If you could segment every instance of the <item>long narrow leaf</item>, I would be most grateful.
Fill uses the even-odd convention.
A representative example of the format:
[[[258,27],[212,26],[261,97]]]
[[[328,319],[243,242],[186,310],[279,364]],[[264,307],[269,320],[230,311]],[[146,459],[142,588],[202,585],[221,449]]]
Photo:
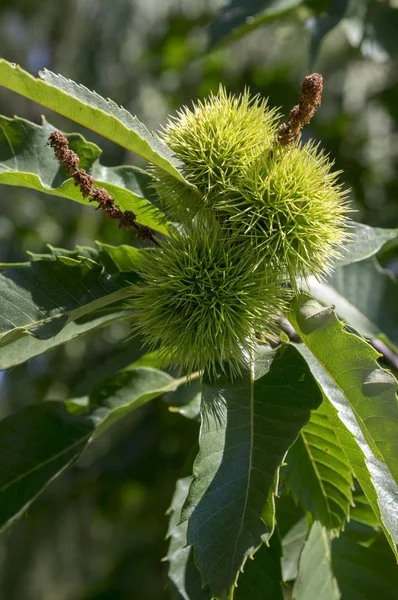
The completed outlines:
[[[355,415],[362,432],[369,446],[377,459],[387,465],[396,481],[398,482],[398,413],[397,382],[391,373],[379,367],[377,361],[379,354],[365,341],[343,329],[343,325],[337,318],[333,309],[323,307],[309,296],[302,294],[294,303],[292,312],[288,315],[292,324],[312,353],[317,359],[347,399]]]
[[[93,436],[151,399],[165,392],[176,388],[182,381],[174,379],[162,371],[142,367],[125,371],[98,385],[90,397],[91,411],[86,417],[68,413],[65,403],[48,401],[40,404],[29,406],[10,415],[0,422],[0,529],[6,528],[20,515],[54,478],[59,475],[78,458]]]
[[[188,185],[182,173],[183,167],[166,145],[148,131],[142,123],[125,109],[78,84],[46,70],[40,72],[38,79],[34,77],[20,67],[0,58],[0,85],[16,92],[94,131],[146,159]]]
[[[308,363],[312,373],[318,382],[326,400],[330,401],[330,406],[328,418],[333,425],[334,431],[361,487],[378,521],[381,525],[393,551],[398,559],[398,486],[385,464],[376,458],[365,438],[355,413],[344,393],[331,378],[312,353],[303,343],[296,346]]]
[[[259,358],[241,378],[232,382],[221,376],[217,381],[206,383],[201,404],[202,421],[200,437],[200,450],[194,465],[194,478],[182,516],[183,521],[189,519],[188,532],[188,543],[194,545],[196,562],[206,583],[210,585],[213,595],[222,600],[232,597],[238,573],[246,561],[271,534],[274,526],[274,506],[272,497],[279,468],[286,452],[310,417],[310,411],[320,405],[320,392],[300,354],[291,346],[283,346],[274,352],[270,352]]]

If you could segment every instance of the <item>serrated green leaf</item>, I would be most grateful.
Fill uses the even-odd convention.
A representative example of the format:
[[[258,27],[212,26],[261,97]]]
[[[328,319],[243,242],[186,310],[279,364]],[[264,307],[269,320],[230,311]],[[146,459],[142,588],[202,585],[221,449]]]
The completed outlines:
[[[101,261],[109,273],[119,272],[127,273],[132,271],[134,272],[140,259],[140,250],[131,246],[126,245],[114,246],[100,242],[96,242],[101,251],[109,257],[110,261],[112,261],[114,268],[109,268],[109,263],[104,261],[104,256],[101,256]]]
[[[0,85],[16,92],[94,131],[144,158],[191,187],[184,178],[182,164],[162,141],[150,133],[144,125],[135,117],[112,101],[105,99],[81,85],[46,70],[40,72],[39,78],[35,78],[19,66],[0,59]]]
[[[365,546],[361,541],[361,537],[352,532],[350,526],[343,535],[332,541],[332,566],[341,594],[341,600],[392,600],[397,597],[398,583],[398,567],[382,534],[373,531],[373,539]]]
[[[356,490],[354,494],[353,499],[354,505],[350,512],[350,517],[352,521],[356,521],[363,524],[367,525],[373,528],[378,528],[380,525],[380,520],[376,516],[370,504],[362,490]]]
[[[8,345],[0,348],[0,371],[17,365],[67,342],[72,339],[86,334],[96,329],[104,327],[115,321],[119,321],[131,318],[132,312],[129,308],[110,312],[109,310],[101,311],[97,314],[86,317],[78,322],[73,322],[65,325],[63,329],[55,336],[45,340],[41,340],[34,337],[30,334],[26,328],[21,328],[13,330],[13,334],[8,337]],[[11,339],[14,335],[15,339]]]
[[[312,514],[314,520],[319,521],[326,529],[339,531],[344,525],[349,515],[349,509],[352,502],[352,468],[334,431],[334,423],[329,418],[330,406],[324,401],[321,406],[311,414],[311,419],[301,431],[299,437],[289,451],[285,460],[286,466],[282,469],[281,474],[293,496]]]
[[[312,351],[303,344],[298,344],[297,348],[304,357],[309,365],[313,375],[318,382],[325,398],[330,402],[332,408],[329,412],[329,419],[333,424],[333,429],[344,451],[356,477],[378,521],[381,525],[393,551],[398,559],[398,486],[384,462],[377,460],[365,438],[353,409],[343,392],[335,383],[327,372],[316,359]]]
[[[264,540],[268,539],[274,527],[274,510],[273,499],[278,471],[286,452],[310,417],[310,410],[319,407],[321,394],[300,354],[290,346],[284,346],[275,351],[264,351],[242,377],[232,382],[222,375],[214,382],[206,381],[201,404],[202,421],[200,437],[200,450],[194,465],[194,478],[182,516],[183,521],[189,519],[188,532],[188,543],[194,545],[196,562],[206,583],[210,585],[213,595],[222,600],[232,597],[237,576],[247,557],[253,554]]]
[[[380,356],[368,343],[357,336],[343,330],[343,325],[338,319],[333,309],[323,307],[315,300],[302,293],[294,302],[289,317],[292,324],[312,353],[320,363],[349,402],[368,445],[377,459],[387,465],[393,477],[398,481],[398,414],[397,381],[390,372],[379,367],[377,360]]]
[[[94,429],[94,424],[90,418],[69,415],[63,403],[49,401],[36,405],[32,405],[10,415],[0,422],[0,531],[8,526],[25,511],[29,505],[48,484],[80,455],[87,443]]]
[[[134,409],[138,408],[143,404],[163,393],[169,392],[177,389],[179,385],[185,382],[187,378],[176,379],[161,370],[145,367],[135,367],[126,369],[102,381],[94,387],[89,396],[89,405],[93,416],[100,421],[93,435],[94,438]]]
[[[293,589],[293,600],[308,600],[312,599],[333,600],[340,600],[341,594],[335,577],[333,572],[330,547],[330,543],[326,529],[323,528],[320,523],[315,522],[312,527],[307,541],[300,558],[298,574]]]
[[[381,268],[375,257],[338,268],[328,282],[317,282],[314,278],[310,278],[307,285],[302,288],[324,305],[334,305],[339,316],[363,335],[369,339],[378,338],[383,340],[394,349],[398,350],[398,280],[387,271]]]
[[[387,242],[398,237],[398,229],[388,229],[372,227],[358,223],[353,223],[350,232],[352,236],[351,240],[345,246],[339,259],[335,263],[336,267],[347,265],[356,262],[361,261],[375,255]]]
[[[68,340],[117,318],[126,318],[132,310],[125,310],[122,301],[131,296],[131,285],[137,278],[134,272],[113,274],[112,277],[103,270],[98,251],[80,248],[63,256],[60,249],[50,248],[50,253],[46,255],[31,255],[31,262],[14,266],[10,265],[0,271],[0,368],[7,368]],[[137,249],[132,249],[131,260],[138,260]],[[16,344],[18,344],[18,352],[12,351]],[[68,331],[59,336],[66,326]],[[31,335],[36,339],[31,342]]]
[[[235,600],[284,600],[282,584],[281,559],[281,544],[276,531],[271,538],[269,547],[263,543],[255,555],[253,560],[248,560],[245,564],[244,572],[240,575],[238,584],[234,596]]]
[[[76,406],[71,407],[73,414],[68,413],[65,403],[49,401],[27,407],[8,416],[0,422],[0,529],[4,529],[20,516],[43,489],[77,459],[91,439],[112,424],[154,397],[175,388],[185,380],[175,380],[162,371],[146,368],[138,368],[122,372],[98,385],[90,396],[90,413],[85,416],[77,414]]]
[[[187,521],[180,522],[181,510],[187,496],[192,479],[191,476],[177,481],[176,489],[169,512],[170,520],[167,536],[170,540],[167,558],[169,562],[169,578],[171,582],[173,600],[211,600],[211,595],[208,586],[202,587],[200,574],[195,564],[192,546],[187,546]],[[243,573],[240,577],[238,586],[235,593],[235,600],[283,600],[281,566],[281,546],[278,536],[274,533],[269,548],[263,543],[256,554],[254,560],[247,561]]]
[[[169,511],[170,517],[167,537],[170,541],[166,559],[169,563],[168,576],[171,584],[173,600],[211,600],[210,590],[206,587],[202,587],[201,577],[199,572],[195,565],[192,546],[187,545],[187,521],[180,523],[182,507],[187,497],[192,478],[186,477],[177,481],[176,488]]]
[[[88,199],[83,197],[79,189],[56,160],[53,151],[47,143],[50,133],[56,129],[44,119],[41,126],[19,118],[9,119],[0,115],[0,183],[8,185],[26,187],[48,194],[67,198],[85,204],[89,204]],[[87,171],[95,180],[97,186],[106,188],[115,199],[115,203],[123,210],[130,210],[135,213],[137,222],[162,233],[167,233],[165,217],[153,203],[154,193],[152,187],[153,178],[147,172],[132,166],[106,167],[100,164],[99,159],[101,151],[96,145],[86,141],[80,134],[66,134],[70,147],[80,158],[79,166]]]
[[[282,539],[282,560],[281,562],[283,581],[287,582],[296,579],[298,571],[298,567],[300,556],[306,540],[308,532],[308,523],[307,518],[303,517],[289,529]]]
[[[225,0],[224,4],[220,10],[212,24],[210,36],[210,43],[211,47],[227,44],[238,39],[247,33],[276,18],[283,16],[301,4],[304,0]]]

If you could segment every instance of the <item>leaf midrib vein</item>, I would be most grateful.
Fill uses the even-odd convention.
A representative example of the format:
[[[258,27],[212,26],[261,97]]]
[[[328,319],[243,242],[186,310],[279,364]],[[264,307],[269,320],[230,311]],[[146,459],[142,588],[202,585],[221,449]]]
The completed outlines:
[[[56,460],[74,448],[90,438],[93,432],[94,431],[90,431],[90,433],[80,438],[72,444],[66,448],[42,462],[15,478],[0,488],[0,494],[6,490],[13,485],[17,483],[47,465]]]
[[[254,440],[254,357],[251,355],[250,368],[250,450],[247,483],[244,497],[245,499],[240,522],[240,526],[237,534],[233,553],[230,565],[230,580],[235,580],[235,576],[233,575],[233,571],[237,549],[237,546],[242,532],[247,506],[249,494],[252,471],[253,452]]]

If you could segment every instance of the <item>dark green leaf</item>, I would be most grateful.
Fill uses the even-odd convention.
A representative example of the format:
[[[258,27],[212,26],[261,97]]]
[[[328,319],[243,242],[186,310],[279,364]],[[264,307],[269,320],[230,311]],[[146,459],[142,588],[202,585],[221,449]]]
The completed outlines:
[[[246,561],[243,574],[239,576],[239,581],[234,596],[235,600],[284,600],[282,585],[281,558],[281,544],[276,531],[271,538],[269,547],[263,543],[255,554],[254,559]]]
[[[312,513],[313,519],[318,521],[329,530],[340,530],[344,525],[349,515],[349,508],[352,503],[352,469],[334,431],[334,422],[329,418],[329,414],[332,409],[327,402],[323,402],[321,406],[311,414],[311,418],[307,425],[302,429],[298,438],[289,451],[286,460],[287,465],[283,468],[281,473],[288,487],[296,499],[300,501],[304,508]]]
[[[15,266],[10,265],[0,272],[0,368],[13,365],[66,341],[72,337],[102,325],[116,318],[122,318],[129,315],[120,302],[131,296],[131,285],[138,277],[133,273],[108,275],[99,261],[98,251],[79,248],[74,252],[65,252],[66,256],[58,249],[50,248],[51,253],[46,255],[31,255],[31,262]],[[137,249],[131,249],[131,260],[138,260]],[[19,353],[8,354],[17,342]],[[69,328],[66,335],[58,337],[65,326]],[[78,324],[74,327],[68,327],[77,320]],[[26,343],[31,349],[24,350]],[[31,343],[30,336],[37,339]],[[88,258],[88,254],[96,259]]]
[[[307,541],[300,558],[298,574],[293,590],[293,600],[308,600],[312,599],[333,600],[339,600],[341,596],[336,579],[333,573],[331,558],[330,543],[326,529],[323,528],[320,523],[315,522],[312,527]]]
[[[70,406],[72,413],[68,413],[65,403],[49,401],[27,407],[10,415],[0,422],[0,528],[4,528],[12,523],[53,479],[64,471],[82,452],[90,440],[101,431],[151,399],[176,387],[186,380],[175,380],[162,371],[146,368],[138,368],[121,372],[113,378],[99,384],[90,396],[91,411],[88,416],[79,415],[80,409],[76,403]]]
[[[53,151],[47,143],[50,133],[56,129],[44,119],[41,126],[19,118],[9,119],[0,115],[0,183],[31,188],[52,195],[64,197],[85,204],[89,204],[88,199],[83,197],[79,189],[56,160]],[[101,152],[97,145],[87,142],[80,134],[67,135],[71,149],[77,153],[80,158],[79,166],[93,176],[98,186],[106,188],[113,196],[117,205],[123,210],[130,210],[135,213],[137,222],[162,233],[166,233],[165,217],[151,201],[153,197],[152,177],[144,171],[132,166],[125,166],[109,168],[100,164],[99,159]]]
[[[241,37],[247,33],[259,27],[267,22],[284,15],[302,3],[304,0],[225,0],[223,6],[219,12],[211,27],[210,40],[211,46],[229,43]]]
[[[168,533],[170,540],[167,558],[169,562],[169,577],[172,585],[173,599],[178,600],[211,600],[210,590],[206,585],[203,589],[199,571],[195,565],[192,546],[187,546],[187,521],[180,522],[181,509],[186,499],[192,479],[191,476],[178,481],[170,509],[170,519]],[[283,600],[281,568],[281,546],[278,536],[274,533],[269,548],[263,543],[253,559],[246,562],[244,573],[240,576],[239,583],[235,593],[235,600]]]
[[[349,530],[332,542],[332,562],[333,570],[341,592],[341,600],[392,600],[398,597],[398,567],[382,534],[373,532],[371,541],[364,545],[359,536],[354,536]]]
[[[81,124],[146,159],[188,185],[182,173],[182,166],[168,147],[148,131],[145,126],[141,123],[126,110],[120,107],[110,100],[106,100],[97,94],[78,84],[46,70],[42,71],[39,78],[35,78],[18,66],[1,59],[0,64],[0,85],[16,92]]]
[[[279,469],[286,452],[310,417],[310,411],[320,405],[321,394],[300,354],[290,346],[284,346],[275,351],[263,351],[249,370],[232,383],[223,375],[215,382],[208,381],[205,385],[201,404],[202,422],[200,437],[200,450],[194,465],[194,479],[181,517],[188,520],[188,543],[194,545],[196,562],[205,581],[210,585],[213,595],[220,599],[231,598],[239,571],[245,562],[271,534],[274,526],[274,512],[273,497]]]
[[[94,429],[94,422],[89,418],[70,415],[63,404],[58,402],[45,402],[38,405],[33,405],[12,414],[0,422],[0,529],[8,526],[19,516],[45,487],[80,455],[87,443]]]

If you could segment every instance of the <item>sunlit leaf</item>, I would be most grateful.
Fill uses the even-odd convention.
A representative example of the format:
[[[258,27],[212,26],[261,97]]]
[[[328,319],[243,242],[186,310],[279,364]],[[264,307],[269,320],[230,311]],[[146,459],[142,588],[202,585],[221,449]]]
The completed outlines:
[[[342,252],[342,256],[335,262],[336,266],[342,266],[350,264],[354,262],[358,262],[375,255],[388,241],[398,238],[398,229],[388,229],[373,227],[358,223],[352,223],[350,230],[351,239],[345,246]]]
[[[35,78],[19,66],[0,59],[0,85],[16,92],[94,131],[146,159],[172,175],[182,182],[187,183],[182,173],[183,167],[170,150],[160,139],[151,134],[143,124],[126,110],[120,107],[111,100],[106,100],[96,93],[70,80],[46,70],[40,72],[39,78]]]
[[[318,521],[329,530],[340,530],[344,525],[349,515],[349,509],[352,502],[352,468],[334,431],[334,422],[328,417],[331,409],[327,402],[323,402],[321,406],[311,414],[311,418],[307,425],[302,429],[296,442],[290,449],[286,458],[287,465],[283,468],[282,473],[283,478],[294,497],[298,499],[306,510],[310,511],[314,519]]]
[[[329,375],[348,401],[357,419],[365,439],[377,459],[386,463],[396,481],[398,481],[398,414],[397,381],[390,372],[379,367],[377,360],[379,355],[368,343],[357,336],[344,331],[342,323],[338,321],[333,309],[323,307],[315,300],[303,294],[294,302],[289,318],[307,346]]]
[[[315,357],[311,345],[307,349],[302,343],[296,346],[308,362],[312,373],[320,385],[324,395],[330,402],[333,408],[329,413],[329,419],[333,424],[334,431],[362,489],[395,554],[398,560],[398,486],[387,466],[383,461],[377,459],[365,437],[361,427],[363,421],[354,409],[344,391],[331,377],[329,362],[323,367]],[[358,343],[365,344],[366,353],[373,349],[357,337]],[[335,328],[337,320],[330,312],[331,318],[330,322]],[[350,352],[351,359],[358,359],[360,355],[355,352]],[[381,401],[375,401],[381,410],[385,408]],[[329,353],[334,349],[328,336]],[[364,402],[359,405],[362,413],[366,406]],[[341,334],[350,336],[350,342],[353,336],[342,332],[338,323]],[[319,312],[319,319],[326,317]],[[356,389],[358,393],[358,388],[350,387],[351,391]],[[318,306],[318,310],[322,312],[322,307]],[[339,354],[334,353],[335,360]],[[381,433],[389,434],[387,430]],[[383,434],[381,439],[386,438]]]
[[[336,579],[333,572],[329,538],[326,529],[322,527],[320,523],[315,522],[312,527],[307,541],[300,558],[298,574],[293,589],[293,600],[307,600],[311,599],[334,600],[340,600],[341,594]]]

